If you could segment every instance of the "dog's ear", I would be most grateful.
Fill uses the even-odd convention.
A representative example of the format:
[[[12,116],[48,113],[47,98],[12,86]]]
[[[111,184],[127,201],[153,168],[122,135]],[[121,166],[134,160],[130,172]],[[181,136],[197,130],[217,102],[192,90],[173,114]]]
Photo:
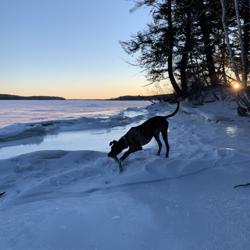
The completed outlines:
[[[117,142],[118,141],[114,140],[108,144],[110,145],[108,146],[111,146]]]

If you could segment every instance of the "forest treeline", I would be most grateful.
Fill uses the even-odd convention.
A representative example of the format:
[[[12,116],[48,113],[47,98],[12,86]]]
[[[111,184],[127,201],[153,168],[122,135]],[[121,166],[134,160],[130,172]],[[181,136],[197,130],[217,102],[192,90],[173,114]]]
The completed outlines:
[[[125,51],[136,58],[134,65],[141,66],[146,73],[147,79],[152,83],[168,79],[177,95],[184,98],[203,88],[221,85],[228,85],[232,80],[236,80],[245,87],[248,85],[250,67],[249,62],[250,58],[249,54],[250,40],[250,0],[156,0],[136,0],[134,9],[145,7],[149,8],[152,19],[150,23],[146,24],[144,29],[131,36],[129,40],[120,42]]]
[[[4,94],[0,94],[0,100],[64,100],[66,99],[62,97],[50,96],[22,96],[14,95]]]

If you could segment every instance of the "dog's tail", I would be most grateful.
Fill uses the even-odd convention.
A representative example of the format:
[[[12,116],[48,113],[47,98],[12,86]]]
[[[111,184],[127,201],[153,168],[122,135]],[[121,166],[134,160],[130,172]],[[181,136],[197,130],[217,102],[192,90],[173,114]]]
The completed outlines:
[[[164,117],[166,118],[166,119],[173,116],[178,112],[180,104],[180,103],[178,100],[176,110],[172,113]]]

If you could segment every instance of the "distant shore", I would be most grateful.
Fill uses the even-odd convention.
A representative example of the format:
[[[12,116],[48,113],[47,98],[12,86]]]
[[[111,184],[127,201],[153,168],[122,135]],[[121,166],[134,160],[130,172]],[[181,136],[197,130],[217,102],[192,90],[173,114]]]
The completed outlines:
[[[136,95],[127,95],[113,98],[101,99],[67,99],[63,97],[53,96],[23,96],[7,94],[0,94],[0,100],[74,100],[103,101],[157,101],[165,101],[169,102],[174,101],[176,97],[175,94],[170,94],[152,95],[148,96]]]
[[[50,96],[22,96],[14,95],[4,94],[0,94],[0,100],[66,100],[66,99],[62,97]]]
[[[107,99],[109,100],[120,101],[152,101],[156,100],[161,101],[171,101],[175,100],[176,97],[175,94],[163,94],[159,95],[143,96],[140,95],[136,96],[129,95],[125,96],[121,96],[116,98]]]

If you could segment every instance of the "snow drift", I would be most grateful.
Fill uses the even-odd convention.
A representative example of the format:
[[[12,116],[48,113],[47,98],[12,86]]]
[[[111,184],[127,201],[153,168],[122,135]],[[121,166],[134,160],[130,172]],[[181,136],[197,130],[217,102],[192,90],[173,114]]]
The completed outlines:
[[[248,249],[250,244],[250,225],[249,221],[250,211],[249,188],[232,189],[234,185],[248,181],[250,177],[249,162],[250,144],[247,136],[249,132],[249,122],[240,118],[228,111],[222,115],[228,119],[203,119],[205,115],[219,113],[220,105],[225,105],[224,110],[232,109],[227,104],[215,103],[209,107],[196,109],[182,105],[182,111],[170,120],[170,159],[165,159],[163,150],[161,157],[155,155],[157,149],[153,144],[142,151],[132,154],[124,163],[125,172],[119,175],[117,164],[106,156],[106,152],[85,150],[79,151],[69,151],[55,150],[35,152],[0,161],[0,191],[7,191],[0,201],[0,249],[102,249],[154,249],[158,250],[173,249]],[[133,119],[143,119],[153,114],[167,114],[174,106],[162,105],[154,105],[149,107],[142,117]]]

